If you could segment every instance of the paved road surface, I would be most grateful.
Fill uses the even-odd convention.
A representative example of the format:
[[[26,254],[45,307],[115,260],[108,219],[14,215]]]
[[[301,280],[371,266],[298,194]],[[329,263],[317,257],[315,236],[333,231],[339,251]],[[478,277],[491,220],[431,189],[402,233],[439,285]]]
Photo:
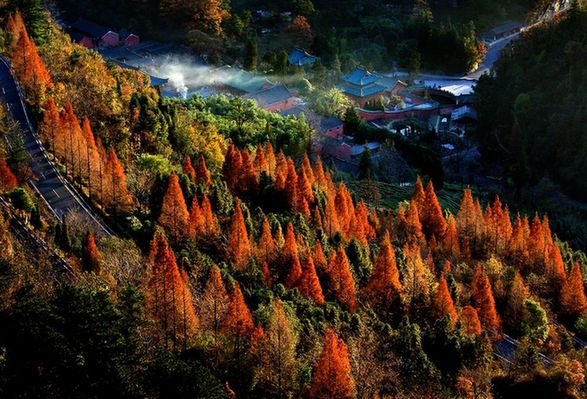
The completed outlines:
[[[483,74],[491,71],[496,61],[500,58],[502,50],[507,46],[521,37],[519,32],[509,36],[492,42],[488,44],[486,55],[475,71],[462,76],[438,73],[428,73],[424,72],[417,75],[415,80],[452,80],[457,79],[478,80]],[[535,21],[523,27],[522,30],[527,30],[551,20],[556,16],[571,10],[572,2],[565,0],[561,8],[555,8],[551,5],[542,16],[538,17]],[[402,78],[406,78],[410,75],[405,72],[396,72],[385,73],[385,76]]]
[[[3,208],[8,216],[9,222],[9,227],[16,239],[23,245],[29,249],[34,256],[43,256],[56,268],[60,271],[73,275],[74,272],[70,265],[57,253],[23,221],[18,216],[13,208],[4,198],[0,197],[0,208]]]
[[[512,35],[498,40],[493,42],[488,46],[487,51],[485,57],[477,69],[477,70],[464,76],[463,78],[478,80],[485,72],[490,72],[493,67],[494,63],[501,57],[501,52],[506,46],[510,44],[514,41],[519,39],[520,33],[516,33]]]
[[[30,122],[24,106],[18,85],[13,76],[7,60],[0,56],[0,97],[11,112],[14,118],[20,125],[26,150],[29,156],[30,166],[36,178],[31,184],[44,200],[49,208],[59,220],[70,212],[79,212],[87,216],[88,223],[92,226],[96,233],[102,233],[110,237],[111,232],[90,209],[71,185],[61,177],[53,163],[49,159]]]

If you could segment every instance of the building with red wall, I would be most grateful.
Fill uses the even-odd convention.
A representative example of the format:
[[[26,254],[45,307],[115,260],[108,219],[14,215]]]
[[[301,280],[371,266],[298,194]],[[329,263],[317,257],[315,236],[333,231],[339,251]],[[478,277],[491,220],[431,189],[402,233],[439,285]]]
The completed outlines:
[[[107,28],[81,18],[80,17],[71,27],[70,35],[75,41],[89,48],[104,46],[114,47],[120,45],[120,38],[118,33]]]
[[[138,46],[140,43],[140,39],[138,35],[131,33],[124,38],[124,45],[129,47]]]

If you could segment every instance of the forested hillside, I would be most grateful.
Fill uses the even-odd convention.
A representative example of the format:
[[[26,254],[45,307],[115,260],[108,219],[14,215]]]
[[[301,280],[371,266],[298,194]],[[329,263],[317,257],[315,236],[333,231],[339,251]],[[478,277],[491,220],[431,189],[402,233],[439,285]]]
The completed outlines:
[[[559,189],[571,197],[581,201],[586,201],[587,183],[585,176],[587,169],[587,137],[585,133],[587,97],[585,89],[587,82],[584,65],[587,60],[587,13],[577,9],[562,20],[524,32],[524,37],[500,59],[494,77],[485,77],[480,80],[476,90],[479,98],[479,126],[476,134],[487,164],[491,167],[500,167],[522,194],[526,188],[536,189],[536,203],[543,203]],[[572,211],[578,219],[584,219],[584,212]],[[584,228],[573,228],[573,234],[580,234]],[[548,206],[548,209],[560,207],[560,203],[555,206]]]
[[[324,66],[347,72],[360,64],[386,72],[396,66],[414,71],[425,68],[453,73],[467,72],[482,59],[485,48],[476,38],[481,31],[475,26],[477,21],[483,30],[512,16],[521,18],[532,9],[533,4],[502,2],[498,5],[483,1],[462,1],[455,10],[446,2],[436,2],[434,8],[426,1],[361,1],[345,0],[338,2],[305,0],[265,2],[251,1],[236,1],[232,2],[192,0],[183,2],[164,0],[147,2],[143,1],[104,2],[60,0],[64,18],[73,22],[79,15],[118,29],[131,29],[148,37],[164,40],[172,39],[189,45],[218,63],[222,60],[239,61],[246,65],[250,50],[245,44],[251,40],[259,46],[258,63],[274,64],[273,60],[282,51],[289,52],[292,47],[301,47],[321,55]],[[480,6],[483,10],[485,18],[477,18]]]
[[[335,171],[307,152],[313,133],[305,118],[284,117],[258,109],[253,101],[219,96],[186,100],[162,98],[145,75],[104,62],[98,54],[72,42],[45,13],[25,13],[3,8],[2,50],[12,63],[40,138],[62,174],[87,201],[91,211],[112,228],[113,234],[99,231],[76,213],[57,220],[28,182],[36,178],[30,170],[21,131],[4,105],[0,136],[0,397],[125,398],[453,398],[586,397],[585,358],[587,331],[587,299],[584,286],[586,256],[552,234],[547,214],[515,214],[497,197],[483,205],[467,187],[454,211],[441,208],[432,179],[416,179],[412,195],[393,209],[368,205],[360,195],[372,187],[368,174],[351,192]]]

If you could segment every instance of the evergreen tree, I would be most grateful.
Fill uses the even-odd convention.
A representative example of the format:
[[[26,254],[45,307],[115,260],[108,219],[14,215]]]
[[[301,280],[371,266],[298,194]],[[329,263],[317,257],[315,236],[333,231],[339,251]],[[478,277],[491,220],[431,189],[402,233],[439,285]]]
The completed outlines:
[[[258,53],[257,40],[256,36],[252,35],[247,39],[245,47],[244,65],[244,69],[251,71],[256,69],[257,65]]]
[[[371,179],[372,175],[372,165],[371,152],[367,144],[365,144],[364,149],[359,162],[359,174],[358,178],[362,180],[365,179]]]
[[[255,351],[258,355],[260,361],[255,366],[255,380],[257,385],[265,388],[263,391],[272,396],[279,398],[289,397],[294,390],[298,369],[298,363],[296,359],[296,347],[298,340],[297,335],[292,331],[282,303],[279,299],[274,299],[268,327],[256,346]]]

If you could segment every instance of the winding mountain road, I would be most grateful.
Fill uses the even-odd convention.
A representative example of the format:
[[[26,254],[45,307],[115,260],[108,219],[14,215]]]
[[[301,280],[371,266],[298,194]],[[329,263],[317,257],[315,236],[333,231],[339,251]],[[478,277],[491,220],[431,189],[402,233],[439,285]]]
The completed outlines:
[[[60,175],[54,163],[50,160],[31,123],[26,110],[21,89],[15,77],[8,60],[0,55],[0,98],[20,126],[24,145],[29,158],[29,163],[35,178],[29,182],[32,187],[43,199],[50,210],[56,218],[60,220],[70,212],[80,213],[86,217],[88,224],[95,233],[111,236],[112,232],[99,218],[84,201],[71,185]]]

